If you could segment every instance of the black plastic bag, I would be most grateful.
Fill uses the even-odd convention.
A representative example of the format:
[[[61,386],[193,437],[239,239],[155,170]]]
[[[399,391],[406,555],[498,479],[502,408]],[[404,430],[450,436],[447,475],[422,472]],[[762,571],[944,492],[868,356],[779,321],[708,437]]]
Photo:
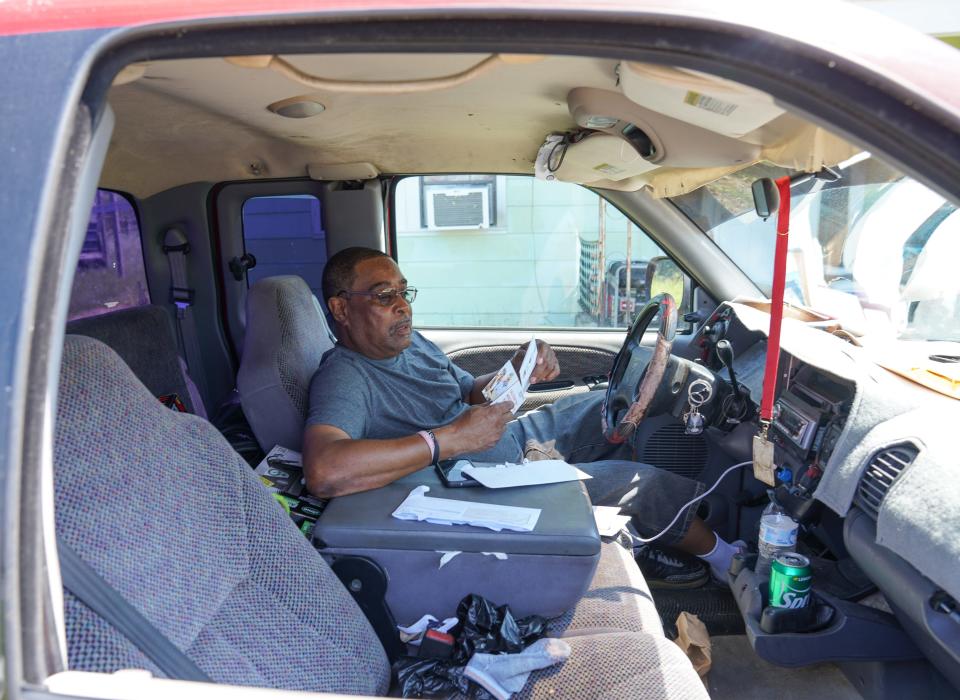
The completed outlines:
[[[398,688],[403,698],[444,698],[448,700],[496,700],[484,689],[463,676],[464,664],[450,659],[422,659],[415,657],[402,657],[392,666],[398,680]]]
[[[467,663],[474,653],[517,653],[533,642],[545,636],[546,621],[543,617],[532,615],[517,621],[507,605],[497,606],[481,596],[471,594],[463,599],[458,606],[457,617],[460,623],[457,628],[457,641],[453,659],[462,665]]]
[[[532,615],[516,621],[507,605],[497,606],[479,595],[471,594],[462,599],[457,610],[458,625],[452,631],[457,637],[452,659],[438,659],[410,657],[401,657],[393,666],[401,696],[405,698],[447,698],[451,700],[494,700],[493,696],[480,686],[463,676],[463,668],[475,653],[517,653],[533,642],[545,636],[547,622],[543,617]]]

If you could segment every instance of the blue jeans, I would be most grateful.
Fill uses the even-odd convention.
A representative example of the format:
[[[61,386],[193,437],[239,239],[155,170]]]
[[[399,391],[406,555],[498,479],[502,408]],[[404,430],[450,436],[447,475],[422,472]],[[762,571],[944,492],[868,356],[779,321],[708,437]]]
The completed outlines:
[[[478,461],[519,461],[525,457],[529,459],[559,458],[574,464],[592,476],[584,484],[594,505],[619,506],[624,514],[630,514],[640,536],[651,536],[663,530],[683,504],[700,495],[705,488],[702,483],[635,461],[635,449],[632,443],[611,444],[602,436],[601,411],[604,393],[597,391],[566,398],[527,414],[510,423],[499,443],[490,450],[469,456]],[[696,507],[692,505],[658,542],[667,545],[677,542],[685,535],[695,515]]]

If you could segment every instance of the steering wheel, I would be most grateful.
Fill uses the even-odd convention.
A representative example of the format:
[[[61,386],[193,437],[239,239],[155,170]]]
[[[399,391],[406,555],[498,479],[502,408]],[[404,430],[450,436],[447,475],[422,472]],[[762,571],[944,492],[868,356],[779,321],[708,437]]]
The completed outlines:
[[[650,300],[635,319],[614,361],[602,410],[602,422],[604,435],[608,442],[618,444],[627,440],[645,416],[663,377],[669,360],[677,326],[677,309],[675,299],[669,294],[663,293]],[[652,356],[647,362],[647,352],[641,349],[640,343],[649,325],[659,311],[660,323]],[[625,410],[618,422],[617,417]]]

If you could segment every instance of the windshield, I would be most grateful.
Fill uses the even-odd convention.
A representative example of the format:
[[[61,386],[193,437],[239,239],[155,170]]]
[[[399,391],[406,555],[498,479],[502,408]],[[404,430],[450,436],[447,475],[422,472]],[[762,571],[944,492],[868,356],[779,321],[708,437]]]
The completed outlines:
[[[812,180],[793,188],[785,298],[790,303],[803,304],[840,321],[849,329],[871,336],[883,335],[906,340],[960,340],[960,314],[957,309],[960,292],[960,219],[955,206],[928,188],[863,153],[837,167],[842,176],[836,183]],[[764,222],[754,212],[750,186],[756,178],[785,176],[789,171],[766,165],[758,165],[724,177],[700,189],[671,200],[702,228],[766,295],[770,295],[775,241],[775,216]]]

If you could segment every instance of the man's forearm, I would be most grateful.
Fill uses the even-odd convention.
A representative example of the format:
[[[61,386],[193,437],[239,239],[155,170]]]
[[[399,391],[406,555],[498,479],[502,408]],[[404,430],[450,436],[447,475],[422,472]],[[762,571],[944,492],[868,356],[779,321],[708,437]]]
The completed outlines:
[[[424,439],[418,433],[407,437],[384,440],[355,440],[347,438],[329,442],[315,449],[305,448],[305,472],[307,489],[316,495],[326,498],[378,488],[431,464],[432,453]]]
[[[418,434],[392,439],[352,439],[348,437],[320,442],[308,433],[305,440],[304,457],[306,484],[309,491],[318,496],[326,498],[378,488],[431,464],[433,456],[426,440]],[[467,449],[462,446],[455,425],[439,427],[434,432],[440,459],[446,459],[462,453]]]

